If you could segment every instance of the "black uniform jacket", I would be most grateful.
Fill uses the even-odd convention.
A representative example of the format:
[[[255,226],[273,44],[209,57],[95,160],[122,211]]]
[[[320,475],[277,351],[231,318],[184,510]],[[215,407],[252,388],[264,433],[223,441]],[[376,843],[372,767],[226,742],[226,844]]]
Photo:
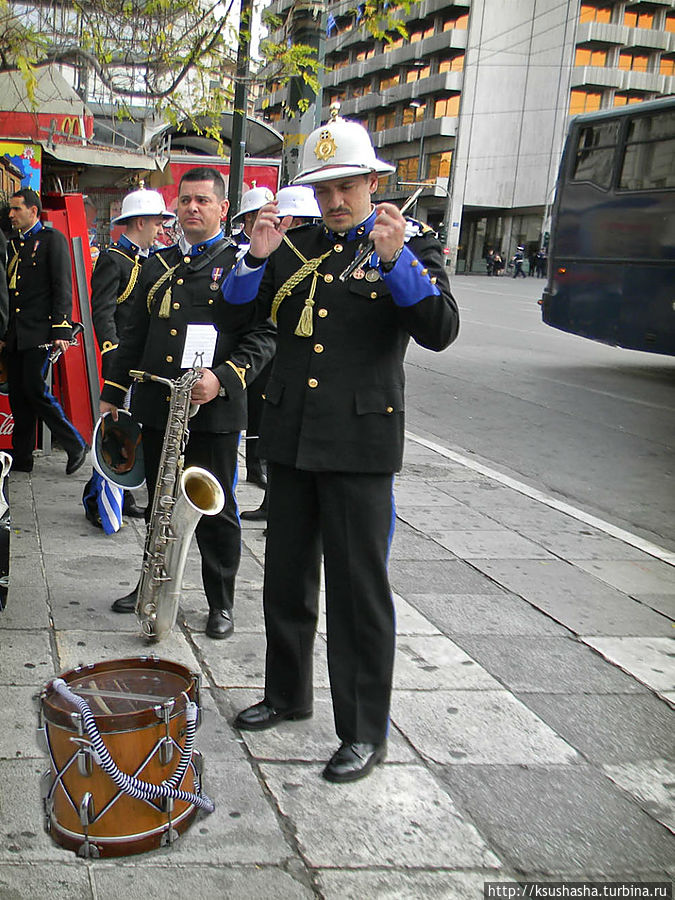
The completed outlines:
[[[99,254],[91,279],[92,309],[92,318],[97,341],[101,352],[103,378],[107,377],[110,371],[115,351],[119,343],[119,339],[129,319],[133,300],[140,287],[140,274],[145,258],[124,245],[115,243]]]
[[[225,303],[219,286],[235,264],[237,248],[229,239],[224,238],[210,245],[196,257],[184,256],[177,245],[158,251],[143,265],[140,288],[130,308],[130,317],[114,356],[110,375],[104,383],[101,399],[121,407],[130,382],[129,369],[138,369],[173,380],[182,375],[181,364],[188,324],[214,324],[218,331],[216,350],[211,368],[227,392],[227,398],[217,397],[202,406],[190,422],[190,432],[227,433],[245,428],[247,414],[245,389],[236,368],[245,370],[245,382],[249,384],[274,354],[276,330],[270,321],[253,317],[240,326],[226,328],[224,318]],[[167,387],[151,382],[140,382],[134,387],[131,410],[133,416],[144,425],[164,429],[167,417],[169,393]]]
[[[402,463],[404,431],[404,357],[410,337],[423,346],[440,352],[458,335],[459,317],[443,264],[442,249],[433,232],[418,223],[409,223],[408,253],[403,254],[389,275],[372,266],[341,283],[338,276],[353,258],[363,237],[363,227],[343,237],[330,234],[322,225],[308,225],[292,230],[287,236],[308,261],[329,254],[320,264],[313,299],[311,336],[301,337],[294,333],[312,288],[312,275],[303,279],[281,301],[277,310],[278,342],[271,376],[266,388],[259,448],[261,458],[306,470],[387,473],[397,471]],[[239,316],[245,306],[258,306],[258,314],[269,312],[277,292],[303,264],[286,242],[268,259],[255,305],[231,306],[232,316]],[[402,279],[418,302],[403,307],[394,303],[388,279]],[[238,276],[228,281],[228,286],[244,279]]]
[[[24,350],[59,339],[70,340],[71,336],[72,294],[71,259],[66,238],[62,233],[47,226],[23,239],[17,234],[11,237],[8,244],[9,320],[6,338],[10,350]]]

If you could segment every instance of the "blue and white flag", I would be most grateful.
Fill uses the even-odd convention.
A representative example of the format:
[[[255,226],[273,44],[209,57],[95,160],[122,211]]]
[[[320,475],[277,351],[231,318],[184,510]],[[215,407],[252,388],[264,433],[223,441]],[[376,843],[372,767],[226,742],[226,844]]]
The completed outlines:
[[[83,504],[87,510],[87,501],[95,500],[104,533],[110,535],[120,530],[122,523],[122,512],[124,492],[121,488],[111,483],[95,470],[88,484],[88,489],[83,497]]]
[[[337,23],[333,14],[329,12],[327,17],[326,34],[328,37],[333,30],[337,30]]]

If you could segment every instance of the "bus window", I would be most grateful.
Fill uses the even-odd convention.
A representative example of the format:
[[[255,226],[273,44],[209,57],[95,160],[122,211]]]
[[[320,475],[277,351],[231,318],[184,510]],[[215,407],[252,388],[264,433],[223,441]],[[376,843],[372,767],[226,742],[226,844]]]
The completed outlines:
[[[615,121],[581,129],[572,176],[572,181],[585,181],[606,189],[610,186],[613,168],[614,153],[619,131],[619,124]]]
[[[675,111],[658,117],[644,116],[635,118],[629,123],[627,143],[620,174],[619,189],[636,191],[675,188]]]

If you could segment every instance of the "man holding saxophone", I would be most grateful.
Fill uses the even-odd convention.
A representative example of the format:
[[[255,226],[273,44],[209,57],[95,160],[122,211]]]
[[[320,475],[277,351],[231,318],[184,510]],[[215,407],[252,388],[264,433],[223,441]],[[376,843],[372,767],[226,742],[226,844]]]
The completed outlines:
[[[222,282],[236,262],[237,246],[220,231],[228,206],[223,178],[217,170],[204,167],[188,170],[179,183],[177,216],[184,235],[178,244],[157,252],[143,267],[140,287],[101,394],[100,411],[116,418],[131,380],[130,371],[139,369],[172,381],[193,365],[195,353],[205,355],[200,378],[192,389],[191,402],[199,408],[190,421],[190,435],[185,452],[185,465],[205,468],[218,479],[227,497],[223,512],[201,518],[195,531],[202,560],[202,576],[209,609],[206,634],[215,639],[227,638],[233,631],[234,586],[241,553],[241,530],[233,488],[236,479],[237,453],[240,430],[246,426],[246,388],[275,352],[275,328],[269,321],[255,319],[238,328],[235,322],[224,328]],[[150,499],[154,494],[167,420],[169,393],[165,385],[145,380],[134,388],[131,413],[141,424],[146,480]],[[135,611],[138,588],[113,603],[112,610],[122,613]],[[151,504],[145,514],[149,522]]]

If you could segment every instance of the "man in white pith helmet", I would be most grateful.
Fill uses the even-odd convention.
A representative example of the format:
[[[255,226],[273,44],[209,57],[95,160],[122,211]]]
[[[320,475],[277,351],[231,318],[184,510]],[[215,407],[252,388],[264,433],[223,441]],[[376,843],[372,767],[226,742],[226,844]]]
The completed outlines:
[[[222,285],[232,320],[241,322],[247,307],[251,318],[269,313],[277,325],[277,351],[266,389],[259,452],[268,462],[269,505],[263,596],[267,644],[264,700],[240,712],[233,724],[242,730],[260,730],[312,715],[313,646],[318,617],[319,580],[322,555],[325,576],[328,665],[336,731],[341,743],[321,773],[329,782],[351,782],[365,776],[385,759],[395,642],[394,610],[387,568],[394,523],[393,476],[402,464],[404,428],[404,357],[410,338],[429,350],[442,351],[458,334],[459,318],[445,270],[442,248],[431,229],[402,215],[393,203],[372,204],[379,176],[395,169],[377,158],[368,133],[360,124],[337,118],[337,110],[331,121],[312,132],[303,148],[303,169],[293,183],[313,186],[324,221],[288,232],[292,216],[281,217],[275,202],[260,209],[251,237],[250,249]],[[350,269],[361,248],[365,252],[364,265]]]
[[[236,227],[241,226],[240,230],[233,233],[232,237],[240,246],[250,242],[250,237],[259,209],[274,198],[273,192],[268,187],[256,187],[254,182],[254,186],[243,195],[239,211],[231,218],[231,226]]]
[[[125,229],[119,240],[99,254],[91,279],[91,301],[94,330],[101,354],[102,376],[107,377],[122,333],[126,325],[138,285],[141,269],[164,225],[172,222],[176,217],[166,209],[162,195],[158,191],[141,189],[127,194],[124,198],[120,214],[111,221],[111,225],[121,225]],[[95,527],[100,527],[109,534],[119,530],[121,521],[115,508],[115,493],[95,471],[83,491],[83,503],[86,517]],[[123,515],[141,519],[145,511],[136,505],[133,495],[128,491],[124,493]]]

